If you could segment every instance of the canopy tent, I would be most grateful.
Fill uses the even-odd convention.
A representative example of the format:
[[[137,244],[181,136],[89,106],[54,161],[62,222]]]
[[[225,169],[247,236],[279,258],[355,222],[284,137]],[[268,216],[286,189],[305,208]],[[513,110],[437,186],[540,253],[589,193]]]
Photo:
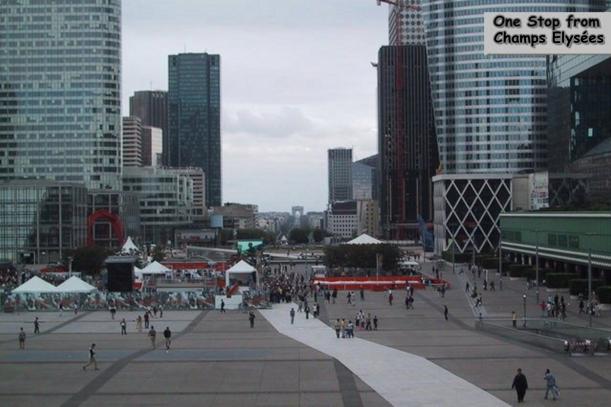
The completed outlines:
[[[131,254],[140,252],[140,251],[131,238],[132,237],[128,237],[121,250],[121,253],[126,254]]]
[[[230,286],[229,285],[229,278],[230,274],[250,274],[257,271],[256,270],[253,266],[252,266],[243,260],[241,260],[229,269],[226,272],[225,279],[226,277],[226,287]]]
[[[347,244],[355,245],[376,244],[382,244],[383,242],[370,236],[366,234],[361,234],[361,235],[354,239],[346,243]]]
[[[58,292],[56,287],[37,276],[34,276],[26,282],[18,287],[11,292],[17,294],[24,293],[56,293]]]
[[[57,287],[56,290],[63,293],[88,293],[95,290],[97,288],[85,282],[76,276],[72,276]]]
[[[141,271],[142,274],[166,274],[166,272],[171,272],[171,270],[160,263],[156,261],[154,261],[148,265],[144,268]]]

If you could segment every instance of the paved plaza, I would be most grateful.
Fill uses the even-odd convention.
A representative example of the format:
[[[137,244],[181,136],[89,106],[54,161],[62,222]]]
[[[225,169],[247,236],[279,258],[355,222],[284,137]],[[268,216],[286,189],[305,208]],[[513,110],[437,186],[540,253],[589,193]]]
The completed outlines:
[[[522,367],[529,383],[525,406],[602,406],[611,399],[611,359],[607,357],[572,357],[474,329],[474,312],[464,290],[465,278],[473,279],[470,273],[452,275],[447,268],[443,273],[453,286],[443,298],[431,289],[416,292],[415,309],[405,310],[403,291],[395,291],[395,303],[390,307],[384,293],[365,293],[365,300],[350,306],[341,292],[336,304],[323,304],[320,320],[325,323],[340,318],[353,319],[359,310],[379,316],[378,331],[356,331],[357,340],[336,339],[333,331],[317,320],[305,321],[304,314],[297,314],[295,326],[289,325],[288,304],[277,305],[270,311],[257,312],[254,329],[249,327],[247,314],[237,311],[203,311],[165,312],[164,317],[151,320],[157,331],[158,348],[153,351],[145,332],[136,332],[136,312],[118,312],[114,321],[108,312],[70,313],[25,313],[0,315],[0,406],[192,405],[219,406],[242,405],[287,406],[491,405],[516,404],[515,392],[510,389],[515,370]],[[484,292],[484,312],[491,317],[509,317],[512,309],[522,314],[523,280],[506,281],[502,292]],[[555,374],[560,388],[560,401],[543,400],[545,385],[543,374],[548,367]],[[91,342],[97,343],[99,371],[81,371]],[[174,333],[172,348],[167,354],[162,345],[162,332],[167,325]],[[28,334],[25,350],[18,350],[17,333],[22,325]],[[569,320],[584,325],[585,319],[577,315],[575,303],[570,305]],[[532,289],[528,294],[528,313],[537,313]],[[128,335],[121,336],[119,322],[124,317],[128,323]],[[33,335],[33,319],[39,315],[41,335]],[[609,317],[594,320],[595,326],[609,326]],[[443,318],[443,304],[449,307],[449,321]],[[307,341],[302,334],[317,333]]]

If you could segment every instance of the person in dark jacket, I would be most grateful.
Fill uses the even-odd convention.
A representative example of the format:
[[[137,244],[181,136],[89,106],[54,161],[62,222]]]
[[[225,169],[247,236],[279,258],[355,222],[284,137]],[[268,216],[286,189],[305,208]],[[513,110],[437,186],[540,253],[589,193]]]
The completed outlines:
[[[524,401],[524,397],[527,389],[528,389],[528,385],[526,377],[522,372],[522,369],[518,368],[517,373],[513,381],[512,388],[516,390],[518,402],[520,403]]]

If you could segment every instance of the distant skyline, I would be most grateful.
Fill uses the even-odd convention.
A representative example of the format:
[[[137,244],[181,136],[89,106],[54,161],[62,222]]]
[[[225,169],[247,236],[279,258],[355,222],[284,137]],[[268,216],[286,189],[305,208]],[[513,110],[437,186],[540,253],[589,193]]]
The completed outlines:
[[[376,60],[379,47],[388,43],[388,7],[377,7],[375,0],[312,0],[258,1],[256,7],[248,0],[123,0],[123,60],[122,115],[129,114],[129,98],[136,90],[167,89],[168,55],[185,52],[207,52],[221,54],[221,86],[223,165],[223,202],[256,203],[261,211],[290,211],[291,206],[304,205],[306,211],[319,211],[325,209],[327,198],[327,148],[352,147],[355,161],[377,152],[376,72],[369,63]]]

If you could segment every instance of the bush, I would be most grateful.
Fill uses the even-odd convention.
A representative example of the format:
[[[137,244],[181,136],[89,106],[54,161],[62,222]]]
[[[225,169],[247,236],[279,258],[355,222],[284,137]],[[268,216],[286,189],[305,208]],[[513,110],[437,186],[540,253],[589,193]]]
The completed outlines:
[[[569,281],[578,276],[572,273],[547,273],[546,276],[546,284],[548,288],[569,288]]]
[[[517,277],[517,278],[521,277],[525,277],[525,276],[531,268],[531,266],[527,265],[516,264],[512,264],[508,266],[507,271],[510,277]]]
[[[601,303],[607,304],[611,304],[611,286],[599,286],[596,290],[596,292],[598,299]]]
[[[588,295],[588,279],[571,279],[569,282],[569,291],[571,295],[576,295],[583,294],[586,299]],[[604,282],[602,280],[592,279],[592,290],[595,291],[598,287],[603,286]]]

